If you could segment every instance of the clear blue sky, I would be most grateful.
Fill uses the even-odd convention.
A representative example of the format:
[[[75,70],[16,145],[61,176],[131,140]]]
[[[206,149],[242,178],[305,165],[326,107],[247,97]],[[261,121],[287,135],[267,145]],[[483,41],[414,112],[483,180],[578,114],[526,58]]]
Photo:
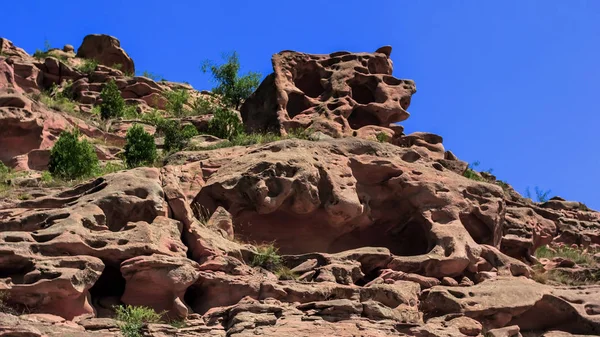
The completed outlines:
[[[101,33],[115,35],[134,60],[138,73],[146,70],[174,81],[186,81],[199,89],[210,89],[209,77],[200,72],[199,67],[203,59],[218,59],[223,51],[238,50],[243,68],[268,74],[271,70],[270,58],[272,54],[288,49],[314,53],[327,53],[340,50],[373,51],[383,45],[393,45],[394,76],[416,80],[418,92],[413,96],[410,119],[402,123],[408,132],[426,131],[443,135],[445,147],[465,161],[481,161],[480,169],[493,168],[496,175],[522,192],[529,186],[552,190],[551,194],[584,202],[593,208],[600,209],[600,139],[599,135],[600,121],[600,0],[521,0],[471,1],[447,0],[413,1],[390,0],[368,1],[347,0],[341,1],[113,1],[39,1],[24,0],[11,3],[0,34],[31,53],[43,46],[46,39],[56,48],[68,43],[77,48],[86,34]]]

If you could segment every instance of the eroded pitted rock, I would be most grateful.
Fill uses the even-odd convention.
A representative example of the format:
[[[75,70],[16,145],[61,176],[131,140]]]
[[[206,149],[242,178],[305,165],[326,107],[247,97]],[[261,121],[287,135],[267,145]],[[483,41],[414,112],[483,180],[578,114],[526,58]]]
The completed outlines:
[[[393,123],[405,120],[409,115],[406,110],[410,104],[411,97],[416,91],[414,82],[410,80],[401,80],[392,76],[392,63],[389,57],[389,52],[361,53],[338,52],[327,55],[317,55],[288,51],[283,51],[273,56],[272,60],[274,72],[266,78],[257,90],[244,104],[241,109],[242,118],[249,131],[272,131],[284,133],[296,128],[311,128],[315,131],[320,131],[335,137],[352,135],[353,131],[373,125],[387,128]]]
[[[62,288],[70,289],[60,282],[64,278],[77,285],[76,290],[83,296],[77,297],[71,292],[64,296],[65,300],[81,300],[78,314],[89,311],[89,304],[85,297],[89,288],[93,300],[113,296],[120,297],[125,289],[118,267],[124,261],[142,255],[158,254],[185,259],[187,248],[181,241],[182,226],[180,222],[167,218],[167,206],[160,183],[158,169],[142,168],[112,174],[55,195],[17,203],[1,211],[0,250],[7,253],[3,255],[3,274],[16,285],[29,278],[35,283],[36,274],[46,286],[14,287],[9,291],[18,293],[20,298],[26,299],[41,290],[49,294],[63,294]],[[96,271],[94,275],[71,277],[61,270],[72,265],[79,270]],[[78,311],[65,304],[52,312],[62,316],[72,318],[71,312]],[[32,309],[46,310],[46,302],[26,303]],[[40,262],[46,259],[53,261],[48,267]],[[47,282],[48,275],[59,278]],[[81,284],[75,283],[82,279]],[[181,289],[176,294],[180,295]]]
[[[9,306],[15,306],[21,310],[34,310],[38,312],[54,314],[69,319],[80,315],[94,313],[90,300],[89,290],[99,278],[105,266],[100,259],[89,256],[66,256],[58,258],[37,256],[33,254],[29,256],[19,254],[12,251],[10,246],[4,245],[0,249],[2,256],[0,260],[3,275],[9,276],[0,280],[0,291],[6,295],[3,301],[7,302]],[[9,237],[5,236],[4,239],[16,241],[17,236]]]
[[[241,156],[229,157],[208,180],[194,201],[195,206],[206,208],[211,214],[220,205],[232,214],[235,233],[245,240],[260,242],[275,242],[283,254],[296,254],[312,252],[337,252],[366,246],[387,247],[393,255],[387,266],[392,269],[434,277],[459,276],[470,266],[475,272],[483,250],[479,244],[487,244],[498,247],[502,234],[501,225],[505,209],[501,187],[467,179],[449,171],[435,167],[436,163],[426,156],[411,157],[412,149],[352,139],[317,142],[292,140],[277,142],[250,150]],[[503,254],[496,251],[489,256],[491,264],[496,264],[493,254]]]

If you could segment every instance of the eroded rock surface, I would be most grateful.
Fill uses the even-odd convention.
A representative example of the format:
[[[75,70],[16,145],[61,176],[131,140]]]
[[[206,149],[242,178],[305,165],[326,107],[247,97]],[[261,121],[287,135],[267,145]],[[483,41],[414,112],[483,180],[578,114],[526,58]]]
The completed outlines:
[[[317,55],[286,51],[274,55],[272,59],[274,72],[266,78],[257,90],[244,104],[241,109],[242,118],[248,130],[284,132],[294,129],[311,127],[314,131],[321,131],[336,137],[357,135],[352,132],[361,132],[361,128],[366,127],[392,135],[396,132],[388,127],[393,123],[402,121],[409,117],[407,110],[410,104],[412,94],[416,92],[414,81],[398,79],[392,76],[392,62],[390,58],[391,47],[382,49],[374,53],[360,53],[338,52],[327,55]]]
[[[6,39],[0,39],[0,161],[26,173],[13,180],[28,195],[10,195],[0,201],[0,336],[120,336],[120,322],[113,319],[116,305],[146,306],[161,314],[164,320],[182,320],[181,324],[147,324],[142,327],[143,336],[417,336],[421,337],[504,336],[591,336],[600,334],[599,272],[600,214],[579,203],[556,198],[540,204],[524,198],[487,172],[473,172],[475,180],[463,176],[468,165],[444,147],[442,137],[425,131],[404,135],[402,126],[393,123],[406,119],[415,82],[396,79],[392,75],[391,47],[382,47],[374,53],[339,53],[315,55],[286,51],[273,56],[274,69],[240,111],[248,130],[287,133],[299,128],[311,133],[308,140],[288,139],[260,145],[226,147],[208,151],[181,151],[166,158],[163,167],[124,170],[69,187],[40,188],[41,170],[46,168],[49,151],[62,130],[77,128],[94,142],[100,160],[115,160],[128,129],[139,120],[116,120],[100,129],[89,112],[105,83],[114,79],[127,103],[137,105],[139,114],[165,105],[164,93],[185,88],[193,97],[213,95],[196,91],[188,85],[127,76],[134,64],[114,37],[92,36],[85,39],[76,56],[73,46],[49,50],[47,58],[35,59]],[[38,92],[69,80],[77,111],[69,113],[41,104]],[[203,131],[213,116],[209,114],[181,119]],[[97,59],[101,64],[89,73],[80,72],[81,56]],[[192,141],[195,148],[226,142],[203,134]],[[279,255],[265,263],[265,245],[272,244]],[[553,256],[563,251],[572,252],[570,257]],[[550,257],[535,257],[544,248]],[[567,278],[578,286],[565,286]],[[552,272],[558,278],[544,281]],[[157,129],[144,125],[152,135]]]

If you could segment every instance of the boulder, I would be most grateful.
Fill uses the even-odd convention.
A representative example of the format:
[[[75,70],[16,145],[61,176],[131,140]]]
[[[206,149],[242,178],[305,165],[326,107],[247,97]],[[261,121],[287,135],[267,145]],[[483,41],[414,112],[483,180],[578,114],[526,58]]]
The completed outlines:
[[[77,51],[77,57],[92,59],[94,59],[103,65],[113,67],[117,64],[121,65],[120,70],[126,73],[135,73],[135,69],[133,60],[129,56],[120,46],[120,41],[116,38],[108,35],[98,34],[92,34],[86,36]]]

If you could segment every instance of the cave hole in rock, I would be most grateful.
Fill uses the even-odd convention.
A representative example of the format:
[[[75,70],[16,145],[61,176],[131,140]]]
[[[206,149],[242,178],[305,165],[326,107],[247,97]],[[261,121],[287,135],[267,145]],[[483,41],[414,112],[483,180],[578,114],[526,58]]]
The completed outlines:
[[[121,303],[121,298],[125,291],[126,281],[123,277],[118,267],[115,267],[107,264],[99,278],[90,289],[91,302],[97,311],[99,317],[111,317],[113,309],[112,306],[117,305]]]
[[[429,237],[429,225],[421,217],[405,217],[399,221],[395,219],[381,220],[363,228],[354,230],[340,235],[339,229],[333,228],[326,220],[326,216],[322,208],[311,214],[301,215],[289,212],[279,211],[268,214],[258,214],[254,211],[244,211],[234,221],[234,231],[239,239],[243,242],[258,244],[274,244],[282,255],[296,255],[316,252],[327,253],[335,253],[365,247],[381,247],[388,248],[392,254],[403,256],[413,256],[427,253],[434,247]],[[353,224],[349,223],[343,226],[353,227]]]
[[[294,85],[308,96],[314,98],[319,97],[325,90],[321,83],[321,78],[319,69],[315,64],[302,71],[293,78]]]
[[[433,248],[428,236],[428,226],[423,220],[413,216],[408,219],[400,221],[385,221],[377,222],[363,229],[357,229],[349,233],[338,238],[330,247],[329,252],[339,252],[364,247],[384,247],[389,249],[392,254],[400,256],[413,256],[426,254]]]
[[[474,214],[470,213],[461,213],[459,216],[461,222],[470,235],[476,243],[481,244],[486,244],[493,245],[493,241],[494,237],[493,233],[485,223],[481,220]]]
[[[348,123],[352,129],[359,129],[365,126],[372,125],[380,125],[381,123],[378,117],[373,113],[366,107],[360,106],[354,106],[353,110],[348,118]]]
[[[375,97],[371,88],[365,83],[354,82],[349,84],[352,90],[351,97],[357,102],[361,104],[367,104],[375,102]]]
[[[392,76],[383,76],[382,79],[384,83],[388,85],[395,86],[399,85],[403,83],[403,81]]]
[[[297,93],[293,92],[288,94],[288,101],[286,107],[289,117],[292,118],[306,110],[311,107],[310,103],[305,99],[304,95]]]

